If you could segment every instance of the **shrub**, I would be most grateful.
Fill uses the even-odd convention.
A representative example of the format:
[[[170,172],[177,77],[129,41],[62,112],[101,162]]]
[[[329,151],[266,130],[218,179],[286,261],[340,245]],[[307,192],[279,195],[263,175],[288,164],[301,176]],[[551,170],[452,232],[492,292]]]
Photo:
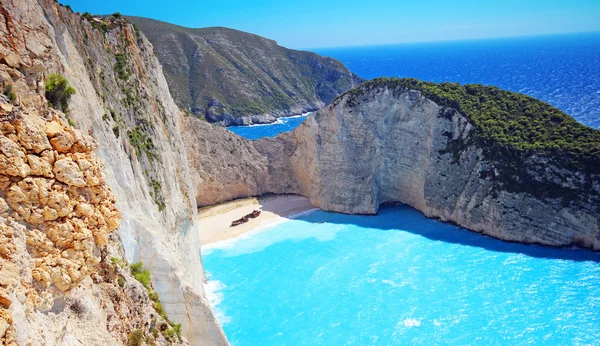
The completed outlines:
[[[80,16],[84,19],[89,20],[87,21],[92,21],[93,20],[93,16],[88,12],[85,12]]]
[[[143,264],[142,262],[139,262],[135,263],[130,266],[131,272],[131,273],[137,281],[141,283],[146,289],[149,289],[151,280],[149,271],[143,269]]]
[[[118,12],[116,12],[111,15],[116,19],[118,19],[122,17],[122,15]]]
[[[65,5],[65,8],[71,12],[73,12],[73,11],[70,5]]]
[[[68,102],[71,96],[76,93],[75,89],[69,85],[67,80],[63,76],[59,74],[51,74],[46,81],[45,89],[45,93],[46,97],[55,109],[59,109],[63,111],[66,111],[68,107]]]
[[[126,56],[122,53],[117,53],[115,56],[116,62],[115,67],[115,71],[120,79],[125,80],[129,79],[129,75],[128,70],[126,66]]]
[[[141,346],[143,343],[143,332],[139,329],[132,332],[128,335],[128,345],[131,346]]]
[[[106,122],[108,122],[110,118],[109,117],[107,113],[104,113],[102,116],[102,120]]]
[[[11,85],[6,85],[4,88],[2,93],[8,98],[11,103],[14,103],[16,100],[16,95],[12,89],[14,87]]]
[[[119,276],[118,280],[118,284],[121,288],[125,286],[125,279],[123,277]]]
[[[164,334],[167,339],[169,339],[173,338],[176,334],[176,331],[172,328],[168,328],[170,329],[165,330]]]
[[[119,124],[117,124],[113,126],[112,130],[114,135],[118,138],[120,133],[120,128]]]

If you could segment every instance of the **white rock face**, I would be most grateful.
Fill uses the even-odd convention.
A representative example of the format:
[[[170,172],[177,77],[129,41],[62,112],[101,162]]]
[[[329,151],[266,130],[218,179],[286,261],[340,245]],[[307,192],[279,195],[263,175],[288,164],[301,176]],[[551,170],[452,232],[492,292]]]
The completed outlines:
[[[281,193],[297,193],[309,197],[313,205],[325,210],[347,213],[374,214],[383,202],[401,202],[420,210],[428,217],[441,219],[503,240],[557,246],[576,245],[600,251],[600,212],[598,204],[593,202],[600,193],[597,183],[594,187],[595,191],[579,191],[579,199],[566,206],[558,199],[539,199],[529,194],[510,192],[500,187],[488,176],[494,173],[480,151],[473,145],[461,150],[456,157],[448,150],[452,140],[467,139],[473,131],[473,125],[463,116],[454,110],[449,114],[441,111],[441,107],[414,90],[391,90],[386,87],[379,87],[369,91],[358,100],[349,100],[347,96],[316,113],[293,132],[283,134],[274,139],[262,139],[253,143],[258,151],[268,159],[269,178],[262,192]],[[539,158],[533,157],[528,164],[532,166],[531,176],[539,182],[557,181],[563,184],[578,180],[578,172],[562,171]]]
[[[181,132],[181,115],[170,94],[160,66],[147,40],[130,25],[116,22],[110,23],[108,33],[92,28],[90,23],[51,0],[10,0],[0,4],[0,63],[4,64],[0,72],[0,85],[12,84],[22,107],[44,109],[44,82],[50,73],[61,73],[76,90],[69,103],[68,116],[77,129],[90,134],[99,143],[95,153],[105,164],[106,181],[114,193],[117,207],[124,217],[118,231],[128,261],[132,263],[142,260],[151,273],[154,286],[171,320],[183,324],[183,334],[193,345],[226,345],[227,341],[204,296],[203,285],[204,280],[196,220],[196,207]],[[53,175],[78,187],[87,177],[87,162],[60,161],[53,172],[47,172],[33,161],[28,166],[25,156],[10,162],[10,171],[25,176],[31,172],[22,171],[30,165],[42,174]],[[68,150],[79,138],[52,138],[53,144],[59,150]],[[44,135],[39,140],[29,139],[33,146],[26,149],[38,153],[51,147]],[[91,320],[78,327],[98,328]],[[48,330],[55,330],[50,325],[59,321],[47,320]],[[20,136],[31,134],[25,130]]]

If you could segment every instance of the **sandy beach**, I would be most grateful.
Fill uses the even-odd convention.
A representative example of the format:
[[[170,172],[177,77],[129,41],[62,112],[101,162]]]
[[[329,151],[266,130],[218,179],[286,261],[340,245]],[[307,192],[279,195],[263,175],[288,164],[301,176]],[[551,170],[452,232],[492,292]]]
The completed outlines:
[[[245,198],[198,209],[198,220],[201,244],[203,246],[225,240],[235,238],[254,229],[279,221],[293,215],[314,209],[307,198],[296,195],[273,195],[256,198]],[[261,210],[260,216],[236,227],[230,227],[231,222],[257,209]]]

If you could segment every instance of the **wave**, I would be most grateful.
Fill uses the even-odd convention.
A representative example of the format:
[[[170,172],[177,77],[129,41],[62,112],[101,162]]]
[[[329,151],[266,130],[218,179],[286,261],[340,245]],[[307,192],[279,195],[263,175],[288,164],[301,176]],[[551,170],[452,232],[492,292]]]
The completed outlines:
[[[204,289],[206,297],[212,310],[214,315],[222,326],[230,322],[231,322],[231,317],[227,316],[224,311],[217,306],[223,301],[224,295],[222,290],[228,287],[221,282],[217,280],[210,280],[211,276],[209,272],[204,272],[207,280],[204,285]]]

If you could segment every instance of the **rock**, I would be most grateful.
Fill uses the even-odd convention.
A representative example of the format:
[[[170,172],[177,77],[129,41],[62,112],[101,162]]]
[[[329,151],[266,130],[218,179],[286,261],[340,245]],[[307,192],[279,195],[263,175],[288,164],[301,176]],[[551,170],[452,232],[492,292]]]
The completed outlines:
[[[53,168],[53,172],[55,175],[56,179],[68,185],[82,187],[86,185],[83,172],[79,168],[76,162],[69,158],[65,158],[56,161]]]
[[[41,118],[25,113],[17,122],[17,131],[20,144],[26,149],[32,151],[37,154],[47,149],[52,149],[45,132],[45,123]]]
[[[524,192],[529,187],[523,186],[510,190],[496,180],[489,178],[495,175],[494,164],[483,153],[483,149],[473,144],[453,147],[455,142],[469,143],[476,128],[467,117],[457,110],[439,105],[416,90],[389,87],[384,83],[344,96],[310,117],[291,133],[284,133],[273,139],[268,138],[253,142],[257,150],[268,159],[268,179],[262,191],[274,193],[296,193],[309,197],[312,204],[324,210],[346,213],[376,214],[381,203],[398,202],[412,206],[428,217],[441,219],[502,240],[558,246],[577,245],[592,249],[600,249],[600,188],[580,181],[597,181],[599,177],[583,178],[583,172],[561,168],[541,155],[532,156],[527,164],[533,169],[528,178],[541,189],[562,184],[575,192],[578,197],[566,206],[560,198],[540,197]],[[544,167],[543,171],[534,171],[533,167]]]
[[[27,159],[31,170],[30,174],[35,175],[43,176],[49,178],[53,178],[54,176],[51,164],[46,160],[34,155],[27,155]]]
[[[21,60],[19,56],[15,53],[11,52],[5,56],[4,57],[3,59],[6,64],[11,67],[15,67],[15,69],[19,65]]]
[[[69,151],[75,142],[74,137],[68,132],[63,131],[55,135],[50,141],[53,148],[59,153],[65,153]]]
[[[11,140],[3,136],[0,136],[0,172],[7,175],[24,177],[30,174],[31,170],[26,161],[25,151],[17,144]]]

